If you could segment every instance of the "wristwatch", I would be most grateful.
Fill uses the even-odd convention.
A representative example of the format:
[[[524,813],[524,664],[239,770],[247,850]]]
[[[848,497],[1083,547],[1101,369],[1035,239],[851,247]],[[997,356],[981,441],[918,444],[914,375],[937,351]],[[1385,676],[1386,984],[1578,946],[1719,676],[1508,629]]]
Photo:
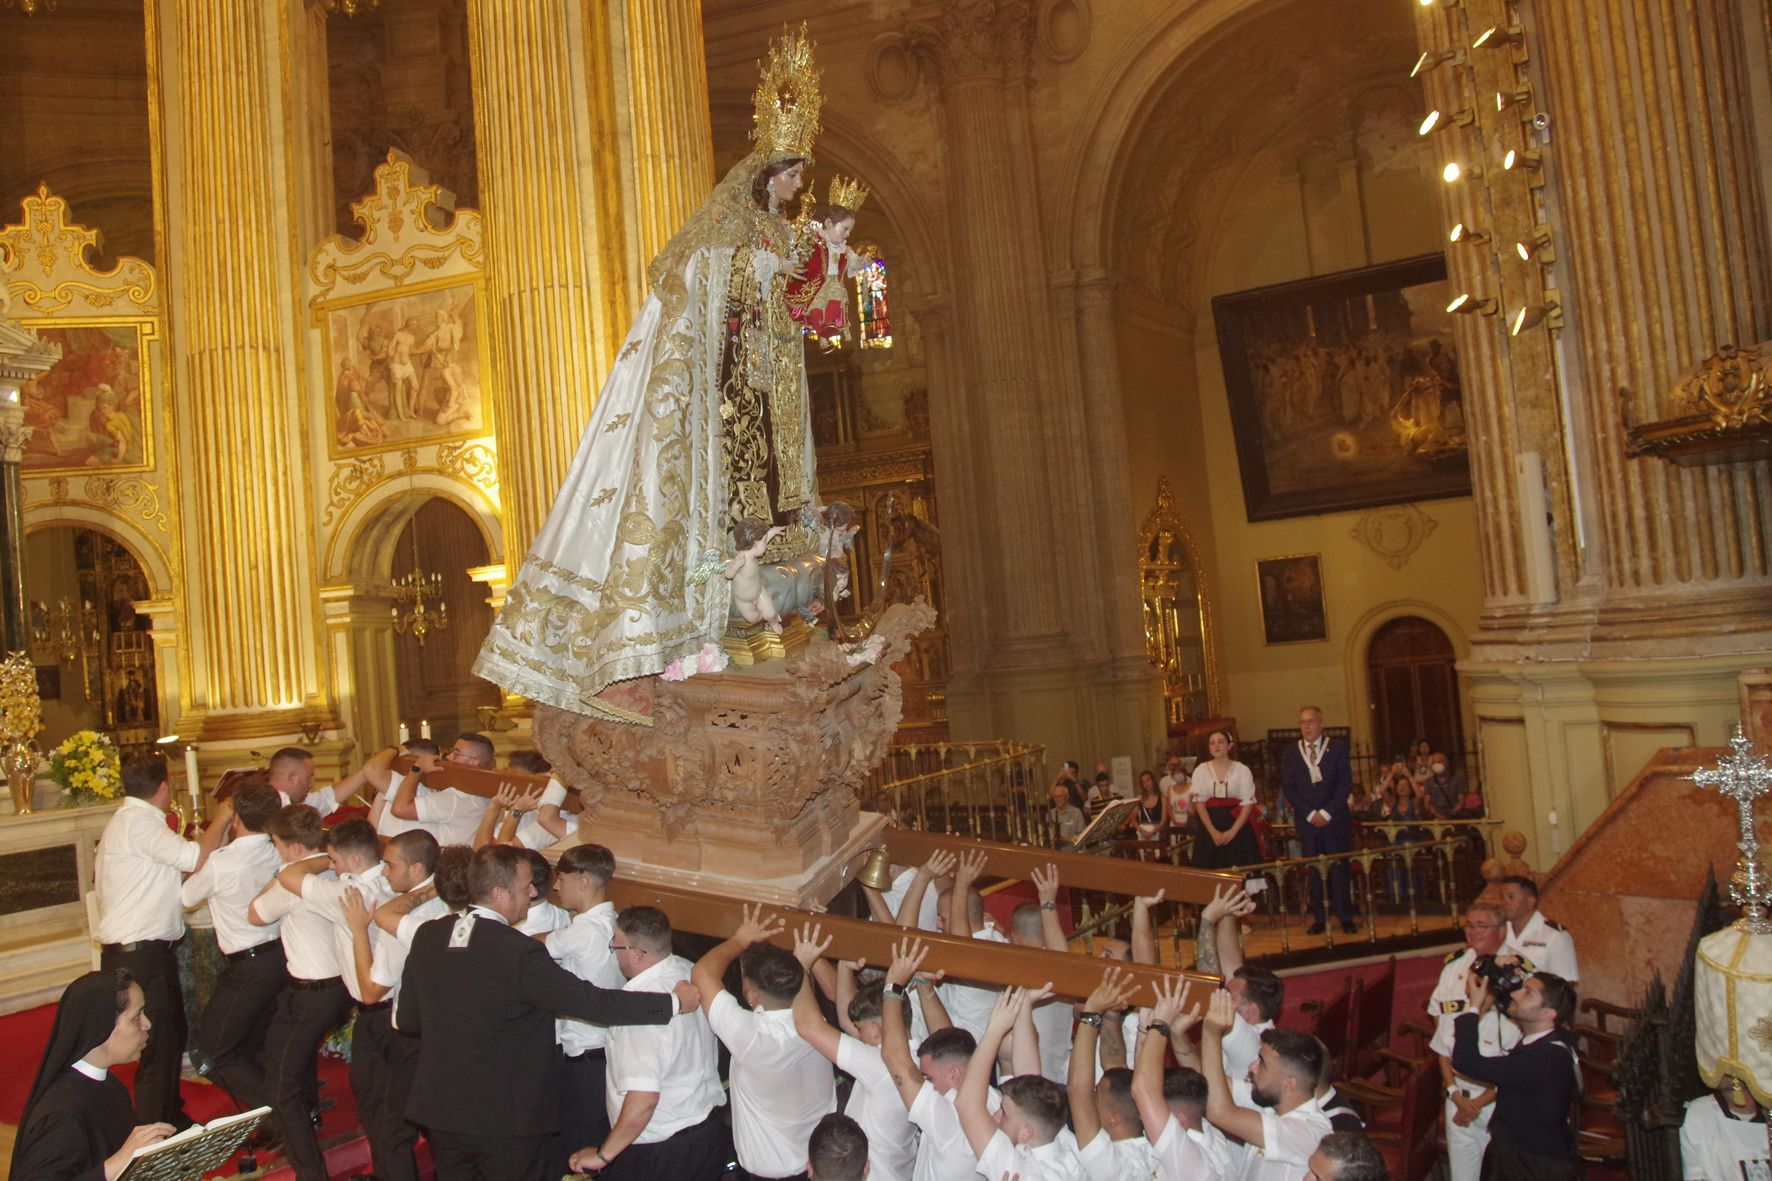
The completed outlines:
[[[1166,1037],[1170,1035],[1171,1031],[1170,1025],[1166,1022],[1156,1020],[1152,1020],[1143,1027],[1143,1031],[1147,1033],[1156,1032]]]
[[[907,991],[905,985],[887,982],[883,988],[883,997],[892,997],[902,1000],[906,997]]]
[[[1057,907],[1056,901],[1046,901],[1039,904],[1040,908],[1044,911],[1052,912],[1056,911]]]
[[[1098,1029],[1103,1025],[1103,1014],[1098,1012],[1081,1012],[1076,1016],[1079,1023],[1088,1025]]]

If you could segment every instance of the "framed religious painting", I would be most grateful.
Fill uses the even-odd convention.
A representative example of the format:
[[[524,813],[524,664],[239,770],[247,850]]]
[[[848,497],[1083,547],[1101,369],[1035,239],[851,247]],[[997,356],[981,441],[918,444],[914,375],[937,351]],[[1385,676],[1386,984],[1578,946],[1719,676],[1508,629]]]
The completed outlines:
[[[159,334],[156,320],[134,318],[110,320],[65,319],[21,321],[61,349],[61,357],[50,370],[25,383],[21,391],[25,425],[33,428],[21,461],[22,476],[139,472],[153,467],[153,411],[149,343]]]
[[[1276,645],[1322,641],[1328,638],[1323,581],[1319,554],[1276,557],[1257,560],[1258,590],[1265,644]]]
[[[455,279],[316,304],[316,312],[324,341],[329,443],[332,457],[405,448],[483,435],[491,431],[491,408],[484,331],[485,311],[481,285],[476,279]]]
[[[1248,520],[1268,520],[1471,494],[1468,440],[1443,255],[1433,255],[1217,297],[1213,307]]]

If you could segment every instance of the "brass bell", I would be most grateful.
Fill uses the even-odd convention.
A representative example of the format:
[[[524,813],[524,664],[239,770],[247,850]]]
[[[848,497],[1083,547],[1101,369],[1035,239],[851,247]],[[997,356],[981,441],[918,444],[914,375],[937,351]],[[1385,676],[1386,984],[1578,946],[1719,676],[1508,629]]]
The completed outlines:
[[[890,887],[893,879],[891,868],[889,851],[884,845],[870,849],[868,858],[856,880],[866,887],[884,891]]]

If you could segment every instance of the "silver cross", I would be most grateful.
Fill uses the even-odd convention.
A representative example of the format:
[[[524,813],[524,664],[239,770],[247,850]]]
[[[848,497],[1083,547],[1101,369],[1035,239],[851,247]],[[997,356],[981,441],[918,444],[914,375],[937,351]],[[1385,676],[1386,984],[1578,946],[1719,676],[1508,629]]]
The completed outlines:
[[[1764,758],[1751,753],[1751,744],[1736,725],[1731,744],[1733,750],[1714,767],[1700,769],[1691,776],[1691,781],[1699,787],[1714,787],[1738,803],[1740,835],[1738,846],[1741,855],[1730,882],[1730,900],[1743,908],[1743,915],[1734,925],[1741,930],[1753,933],[1772,933],[1772,924],[1765,912],[1772,889],[1765,871],[1760,864],[1754,801],[1772,789],[1772,767]]]

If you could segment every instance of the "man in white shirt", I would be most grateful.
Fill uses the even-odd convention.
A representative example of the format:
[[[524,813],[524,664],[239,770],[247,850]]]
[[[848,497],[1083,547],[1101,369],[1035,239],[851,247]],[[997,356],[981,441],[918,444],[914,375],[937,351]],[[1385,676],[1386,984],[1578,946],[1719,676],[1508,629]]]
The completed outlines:
[[[1210,1093],[1204,1075],[1185,1064],[1166,1074],[1163,1063],[1167,1044],[1187,1045],[1186,1035],[1199,1014],[1184,1015],[1181,1006],[1182,986],[1171,991],[1159,989],[1149,1018],[1154,1031],[1139,1042],[1130,1092],[1153,1153],[1156,1176],[1163,1181],[1228,1181],[1238,1175],[1242,1162],[1222,1133],[1205,1118]]]
[[[1362,1132],[1338,1131],[1325,1136],[1311,1155],[1305,1181],[1386,1181],[1389,1175],[1382,1155],[1378,1149]]]
[[[970,1181],[978,1163],[959,1121],[954,1098],[970,1064],[977,1041],[966,1030],[952,1026],[931,982],[916,975],[928,952],[920,938],[896,941],[882,992],[882,1058],[913,1126],[920,1130],[912,1176],[914,1181]],[[907,991],[916,980],[932,1032],[919,1043],[914,1059],[907,1033]],[[987,1108],[1000,1110],[1000,1097],[993,1087],[987,1093]]]
[[[1240,923],[1235,915],[1242,909],[1237,891],[1221,901],[1228,913],[1216,921],[1214,938],[1219,970],[1235,1002],[1235,1018],[1232,1028],[1221,1041],[1225,1075],[1235,1083],[1246,1080],[1259,1052],[1263,1034],[1274,1027],[1284,1005],[1284,981],[1270,970],[1245,966],[1241,944]]]
[[[1314,1096],[1323,1067],[1321,1047],[1314,1037],[1297,1031],[1275,1028],[1262,1034],[1260,1051],[1249,1077],[1254,1109],[1237,1104],[1223,1066],[1222,1040],[1235,1021],[1235,1000],[1227,990],[1214,991],[1205,1019],[1201,1051],[1202,1069],[1208,1084],[1207,1118],[1224,1134],[1239,1138],[1248,1146],[1242,1181],[1303,1181],[1310,1156],[1332,1128]]]
[[[837,1030],[825,1020],[808,979],[793,1001],[796,1029],[823,1057],[851,1075],[855,1082],[843,1114],[852,1118],[865,1135],[870,1176],[876,1181],[911,1181],[918,1139],[908,1116],[908,1105],[882,1054],[885,987],[895,988],[895,1006],[902,1009],[903,987],[896,983],[872,982],[848,998],[840,980],[837,999],[855,1035]],[[797,934],[795,956],[809,973],[829,944],[820,944],[817,927],[808,924]],[[841,980],[853,980],[853,974],[846,972]],[[906,1071],[907,1088],[913,1072]]]
[[[806,982],[807,971],[794,955],[765,941],[783,930],[780,918],[763,919],[760,907],[746,905],[740,925],[729,938],[708,951],[694,966],[691,980],[700,991],[710,1028],[730,1052],[730,1089],[734,1148],[742,1177],[760,1181],[804,1176],[808,1143],[813,1127],[835,1107],[834,1077],[829,1063],[796,1030],[794,1003]],[[725,975],[737,959],[745,1002],[742,1006],[725,986]]]
[[[350,1081],[370,1150],[375,1176],[382,1181],[418,1181],[414,1151],[419,1131],[404,1115],[417,1065],[418,1040],[394,1030],[391,1013],[415,925],[447,912],[432,890],[439,847],[429,833],[416,829],[390,839],[381,855],[381,879],[393,894],[376,906],[377,891],[347,885],[339,906],[352,939],[352,962],[345,966],[345,976],[357,979],[353,994],[360,1002],[352,1033]],[[382,910],[415,893],[422,897],[404,915],[412,919],[403,942],[398,919],[383,926],[375,922]]]
[[[1030,878],[1036,888],[1038,902],[1018,905],[1011,914],[1009,938],[1014,945],[1068,953],[1069,943],[1057,915],[1057,895],[1060,883],[1056,864],[1049,863],[1045,868],[1032,871]],[[1072,1006],[1070,1002],[1050,999],[1034,1007],[1031,1017],[1038,1036],[1042,1075],[1056,1083],[1063,1083],[1067,1077],[1072,1034]]]
[[[575,1171],[602,1172],[612,1160],[627,1156],[618,1170],[623,1181],[663,1181],[718,1176],[729,1159],[725,1128],[714,1109],[726,1101],[718,1076],[716,1041],[704,1013],[698,1009],[661,1026],[622,1026],[610,1028],[607,1048],[609,1135],[600,1146],[583,1147],[568,1162]],[[671,952],[672,931],[668,917],[655,907],[632,907],[619,914],[611,948],[627,981],[624,992],[664,993],[690,981],[692,965]]]
[[[607,847],[585,843],[565,850],[556,867],[559,897],[572,917],[568,924],[542,937],[549,954],[562,966],[581,979],[608,989],[622,989],[626,980],[609,945],[615,941],[616,910],[606,893],[616,871],[616,859]],[[571,1018],[558,1018],[555,1037],[565,1059],[565,1072],[561,1087],[561,1141],[569,1149],[604,1143],[610,1129],[606,1095],[606,1049],[609,1031],[603,1026]]]
[[[1717,1178],[1765,1181],[1772,1178],[1772,1152],[1768,1152],[1767,1115],[1744,1085],[1733,1076],[1724,1076],[1716,1090],[1689,1101],[1680,1131],[1681,1175],[1687,1181],[1712,1181]]]
[[[316,1053],[327,1032],[342,1022],[350,1012],[352,998],[341,978],[340,944],[332,918],[274,879],[248,908],[249,919],[257,926],[279,924],[290,981],[278,1000],[265,1035],[264,1069],[272,1097],[273,1121],[285,1155],[300,1181],[325,1181],[328,1175],[315,1133],[313,1109],[317,1098]],[[308,805],[291,805],[280,810],[268,828],[285,867],[319,858],[319,868],[326,873],[324,857],[325,832],[317,811]],[[336,897],[331,908],[337,913]]]
[[[555,874],[553,865],[540,851],[521,847],[518,852],[527,860],[531,868],[531,896],[529,912],[516,928],[524,934],[539,938],[570,924],[571,917],[567,910],[551,900]]]
[[[1501,906],[1508,919],[1503,953],[1518,956],[1527,972],[1549,972],[1573,984],[1578,983],[1578,968],[1574,943],[1570,933],[1547,918],[1538,909],[1538,886],[1529,876],[1508,876],[1501,881]]]
[[[1463,926],[1467,947],[1448,956],[1426,1008],[1436,1027],[1429,1047],[1437,1056],[1445,1092],[1445,1129],[1451,1181],[1478,1181],[1489,1139],[1488,1128],[1497,1094],[1496,1087],[1458,1076],[1451,1066],[1454,1039],[1453,1020],[1466,1009],[1466,980],[1477,957],[1499,954],[1505,935],[1505,919],[1500,908],[1479,902],[1466,909]],[[1520,1030],[1494,1006],[1482,1015],[1479,1022],[1481,1051],[1486,1057],[1500,1057],[1520,1042]]]
[[[101,945],[101,967],[129,970],[143,989],[146,1014],[155,1030],[141,1056],[136,1076],[135,1110],[141,1122],[164,1122],[181,1129],[193,1122],[185,1112],[179,1090],[179,1075],[187,1032],[183,999],[178,978],[176,947],[186,931],[180,892],[182,874],[198,871],[219,846],[233,823],[233,806],[224,800],[198,841],[186,841],[167,827],[167,810],[171,796],[164,757],[157,754],[131,760],[122,766],[123,800],[107,824],[99,843],[94,867],[99,919],[94,936]]]
[[[877,1178],[877,1174],[870,1171],[870,1140],[856,1120],[834,1112],[825,1116],[814,1129],[809,1140],[809,1157],[806,1171],[809,1181],[862,1181],[866,1178]]]
[[[947,932],[995,943],[1009,943],[1009,939],[986,913],[981,893],[975,885],[986,864],[986,853],[969,851],[961,856],[955,872],[954,886],[947,894]],[[949,981],[942,986],[942,1000],[954,1025],[967,1030],[976,1039],[981,1038],[1000,990],[996,987]]]
[[[341,805],[333,786],[315,790],[315,766],[313,756],[305,749],[291,746],[279,749],[271,758],[267,770],[268,783],[278,792],[282,805],[305,804],[314,808],[324,819]]]
[[[222,1085],[243,1111],[270,1102],[261,1056],[268,1017],[288,979],[278,925],[256,926],[247,917],[252,901],[276,875],[282,861],[266,830],[280,809],[277,793],[262,778],[239,786],[233,796],[233,839],[184,882],[179,899],[187,910],[207,903],[219,949],[227,963],[200,1018],[194,1042],[207,1067],[207,1075]]]
[[[418,771],[410,770],[398,786],[386,810],[392,819],[424,827],[438,839],[440,845],[470,844],[490,800],[452,788],[434,791],[420,787]],[[465,767],[490,768],[494,762],[494,748],[490,739],[474,732],[459,736],[444,759]]]
[[[1090,1181],[1118,1181],[1153,1177],[1156,1167],[1153,1137],[1148,1139],[1132,1091],[1133,1071],[1118,1066],[1102,1071],[1097,1080],[1096,1063],[1098,1038],[1110,1015],[1129,1006],[1137,990],[1126,970],[1111,966],[1105,970],[1101,984],[1086,999],[1078,1020],[1070,1055],[1067,1097],[1079,1150],[1077,1156]]]
[[[1021,1181],[1085,1181],[1085,1175],[1074,1151],[1059,1138],[1066,1125],[1067,1104],[1059,1086],[1040,1075],[1024,1074],[1002,1080],[1000,1111],[993,1117],[987,1102],[988,1076],[1001,1044],[1024,1013],[1030,993],[1018,988],[1006,989],[993,1008],[984,1038],[979,1041],[955,1100],[961,1126],[976,1158],[978,1171],[987,1177],[1018,1175]]]

